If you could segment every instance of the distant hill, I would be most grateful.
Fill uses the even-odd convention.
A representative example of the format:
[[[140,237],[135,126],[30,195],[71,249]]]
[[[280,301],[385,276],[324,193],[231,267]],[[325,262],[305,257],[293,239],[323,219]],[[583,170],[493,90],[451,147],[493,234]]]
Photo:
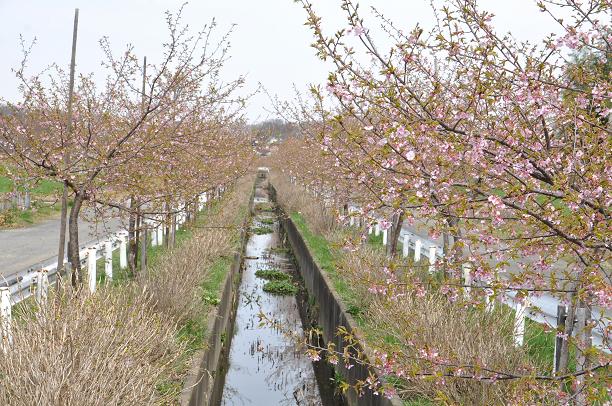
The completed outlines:
[[[253,147],[262,155],[268,155],[271,149],[272,149],[279,143],[286,139],[286,138],[296,136],[298,133],[298,127],[281,119],[269,119],[256,124],[249,125],[253,138]]]

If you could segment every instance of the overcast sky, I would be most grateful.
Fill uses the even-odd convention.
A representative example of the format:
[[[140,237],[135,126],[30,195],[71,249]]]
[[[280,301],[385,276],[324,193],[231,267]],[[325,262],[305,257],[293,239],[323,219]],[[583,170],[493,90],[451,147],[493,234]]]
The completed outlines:
[[[37,40],[29,65],[32,72],[38,71],[53,62],[67,66],[70,58],[71,33],[74,8],[80,8],[77,65],[77,73],[99,72],[102,56],[97,43],[101,37],[108,36],[115,50],[120,53],[128,43],[133,44],[136,52],[152,61],[158,60],[166,33],[163,12],[167,10],[176,11],[184,1],[161,0],[0,0],[0,97],[14,101],[18,96],[16,79],[11,71],[20,61],[19,34],[23,35],[26,41]],[[219,34],[237,24],[232,39],[232,58],[225,69],[225,77],[229,79],[242,74],[247,76],[247,91],[255,89],[259,82],[271,93],[282,99],[292,99],[294,83],[299,89],[305,89],[308,83],[324,83],[327,73],[326,66],[315,57],[310,33],[304,25],[305,14],[299,5],[290,0],[192,0],[186,7],[185,20],[193,29],[201,27],[215,17],[219,25]],[[537,41],[558,28],[537,9],[534,0],[481,0],[482,6],[496,14],[495,24],[500,31],[511,31],[517,38]],[[361,6],[364,11],[373,4],[400,27],[408,29],[418,23],[426,27],[433,23],[428,0],[361,0]],[[329,30],[346,27],[346,23],[339,5],[341,0],[312,0]],[[254,97],[247,108],[248,116],[253,122],[269,118],[269,102],[264,93]]]

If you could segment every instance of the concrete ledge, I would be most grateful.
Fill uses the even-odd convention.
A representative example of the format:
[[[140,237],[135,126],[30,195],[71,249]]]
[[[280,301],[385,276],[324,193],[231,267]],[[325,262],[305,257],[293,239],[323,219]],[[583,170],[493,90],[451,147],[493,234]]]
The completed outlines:
[[[347,311],[345,306],[335,289],[332,282],[325,273],[321,271],[312,256],[302,236],[291,219],[285,212],[280,217],[282,226],[286,233],[298,264],[298,268],[310,297],[314,299],[318,308],[317,322],[323,333],[323,338],[326,343],[335,343],[337,351],[342,352],[345,344],[343,338],[336,335],[338,327],[344,327],[358,338],[362,352],[368,359],[372,359],[372,352],[364,345],[364,341],[360,336],[355,320]],[[359,396],[355,390],[349,390],[345,396],[350,406],[402,406],[402,401],[396,396],[390,399],[383,396],[374,394],[371,390],[367,389]],[[347,369],[341,361],[335,367],[336,371],[341,374],[346,381],[352,384],[359,380],[364,381],[369,377],[369,368],[363,365],[354,365],[351,369]],[[276,200],[276,190],[270,184],[270,196]]]

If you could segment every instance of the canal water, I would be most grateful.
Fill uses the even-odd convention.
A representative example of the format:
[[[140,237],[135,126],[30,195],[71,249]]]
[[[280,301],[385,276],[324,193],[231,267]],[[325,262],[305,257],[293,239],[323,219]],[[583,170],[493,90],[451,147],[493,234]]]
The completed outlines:
[[[282,248],[279,236],[279,225],[274,213],[267,209],[256,211],[251,227],[252,231],[259,227],[267,227],[272,229],[272,233],[262,234],[251,233],[247,243],[234,331],[229,354],[229,360],[222,397],[220,404],[224,406],[237,405],[337,405],[328,389],[318,389],[317,376],[321,382],[321,373],[315,374],[315,369],[310,359],[304,355],[304,350],[296,347],[295,342],[280,330],[269,324],[260,325],[260,312],[264,313],[269,319],[279,321],[283,330],[290,329],[295,332],[302,333],[302,321],[295,296],[279,296],[263,291],[263,286],[267,281],[256,276],[255,271],[262,269],[275,269],[290,273],[294,272],[294,266],[286,249]],[[255,195],[255,208],[269,206],[267,189],[258,184]],[[262,219],[270,219],[274,221],[273,225],[261,223]],[[324,383],[321,388],[330,387]]]

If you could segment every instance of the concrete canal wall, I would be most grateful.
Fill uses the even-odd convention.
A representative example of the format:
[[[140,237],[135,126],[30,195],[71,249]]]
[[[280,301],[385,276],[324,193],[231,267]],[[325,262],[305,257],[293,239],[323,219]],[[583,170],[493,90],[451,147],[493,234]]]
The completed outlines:
[[[235,253],[231,267],[222,284],[223,288],[220,298],[220,302],[213,313],[209,315],[207,330],[208,338],[206,348],[195,355],[192,367],[185,381],[184,388],[181,394],[180,401],[181,406],[205,406],[219,404],[223,388],[225,371],[227,367],[227,359],[232,340],[237,305],[239,298],[239,289],[244,251],[248,236],[246,231],[253,211],[254,187],[249,202],[249,217],[245,222],[241,234],[239,251]]]
[[[334,288],[332,282],[320,269],[314,260],[302,236],[289,216],[285,214],[280,214],[281,224],[287,236],[298,265],[298,270],[302,277],[310,299],[314,299],[315,305],[318,309],[316,317],[318,326],[322,330],[325,343],[335,343],[337,351],[342,352],[345,345],[343,338],[336,335],[338,328],[343,326],[350,332],[356,332],[356,322],[348,312]],[[349,390],[345,397],[349,406],[402,406],[401,400],[396,397],[389,399],[383,396],[377,395],[368,389],[359,397],[354,390]],[[335,366],[337,372],[348,382],[352,384],[359,380],[364,381],[369,375],[368,366],[357,364],[348,370],[341,361]],[[270,184],[270,197],[276,201],[276,190]],[[370,351],[362,346],[361,350],[367,357]]]

